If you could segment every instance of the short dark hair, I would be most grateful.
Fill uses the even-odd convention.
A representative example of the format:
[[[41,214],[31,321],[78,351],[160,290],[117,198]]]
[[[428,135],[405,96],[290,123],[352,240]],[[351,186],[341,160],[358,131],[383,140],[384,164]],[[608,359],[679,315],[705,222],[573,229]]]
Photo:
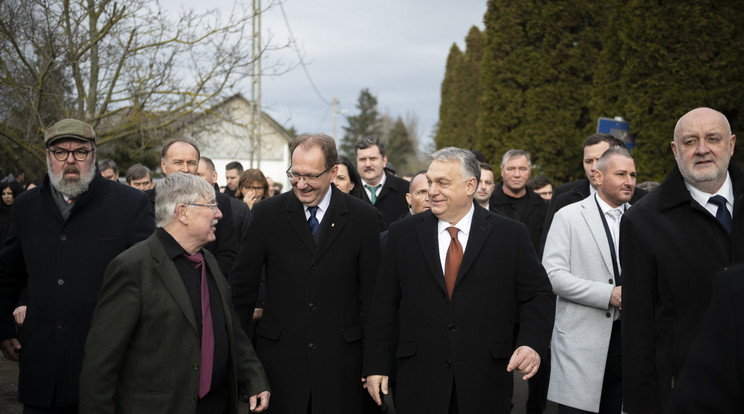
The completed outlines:
[[[111,169],[115,172],[113,173],[118,173],[118,167],[116,162],[111,159],[103,159],[98,161],[98,166],[100,171],[104,171],[110,169]]]
[[[139,180],[149,176],[152,180],[152,174],[149,168],[142,164],[135,164],[128,169],[126,173],[125,179],[127,184],[131,184],[132,180]]]
[[[409,193],[411,193],[413,183],[416,177],[420,175],[425,175],[427,172],[426,168],[415,173],[411,178],[409,185]]]
[[[213,161],[210,158],[206,157],[201,157],[200,160],[205,162],[211,170],[211,172],[212,172],[216,171],[215,165]]]
[[[494,172],[493,171],[493,169],[491,165],[487,163],[483,162],[479,162],[480,168],[483,169]],[[477,157],[476,158],[477,160]]]
[[[227,164],[225,168],[227,170],[225,171],[235,169],[238,171],[238,174],[242,174],[244,172],[244,168],[240,162],[236,161],[233,161],[228,163]]]
[[[617,146],[621,146],[625,149],[625,143],[621,140],[617,138],[610,134],[604,133],[596,133],[591,135],[585,139],[583,147],[593,146],[602,142],[606,142],[612,147]]]
[[[241,188],[249,186],[252,183],[256,182],[264,189],[263,193],[262,200],[267,198],[271,195],[269,191],[268,181],[262,171],[258,169],[249,169],[244,171],[241,175],[239,180],[239,184],[236,190],[236,198],[243,200],[244,195]]]
[[[528,187],[534,190],[541,188],[542,188],[548,185],[552,185],[552,183],[547,177],[543,176],[538,176],[528,180],[526,184]]]
[[[161,153],[161,159],[165,159],[167,151],[169,147],[178,142],[182,142],[190,145],[196,150],[198,158],[201,158],[200,153],[199,147],[194,141],[184,138],[175,138],[166,142],[163,147]]]
[[[327,134],[321,133],[309,134],[311,133],[303,133],[296,138],[290,145],[290,160],[295,149],[300,146],[306,149],[316,146],[320,147],[325,159],[325,166],[328,170],[338,163],[338,157],[336,147],[335,140]]]
[[[368,136],[360,138],[356,143],[355,146],[355,152],[361,149],[365,149],[369,148],[373,146],[377,146],[379,150],[381,157],[385,157],[385,151],[384,144],[375,136]]]

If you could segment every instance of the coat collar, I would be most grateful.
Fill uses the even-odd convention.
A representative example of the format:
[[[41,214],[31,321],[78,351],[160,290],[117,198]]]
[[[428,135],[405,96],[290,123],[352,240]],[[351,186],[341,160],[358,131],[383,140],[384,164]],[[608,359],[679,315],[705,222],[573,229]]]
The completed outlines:
[[[660,192],[660,197],[659,210],[663,211],[671,209],[681,204],[690,204],[694,209],[704,210],[704,208],[694,201],[691,196],[684,183],[684,180],[677,165],[675,165],[664,180],[661,186],[656,190]],[[742,208],[740,201],[744,195],[744,172],[731,160],[728,170],[732,180],[734,197],[735,202],[734,207],[735,212]]]
[[[591,233],[609,273],[614,275],[614,269],[612,261],[612,256],[610,250],[610,246],[599,209],[595,197],[591,196],[579,202],[580,209],[582,216],[586,223],[588,228]]]
[[[445,293],[446,289],[439,251],[437,231],[438,218],[429,210],[416,216],[421,216],[421,221],[416,227],[417,232],[426,261],[429,265],[431,274]],[[492,214],[483,208],[476,202],[474,202],[475,207],[468,240],[455,284],[454,290],[475,261],[483,247],[488,236],[493,228],[488,219]]]
[[[347,222],[344,216],[348,213],[348,208],[342,192],[332,185],[330,190],[331,194],[330,204],[317,231],[321,232],[319,242],[317,246],[314,241],[305,216],[304,206],[295,195],[293,191],[288,192],[287,201],[285,209],[290,225],[309,251],[314,252],[313,257],[318,257],[324,253],[331,245]]]

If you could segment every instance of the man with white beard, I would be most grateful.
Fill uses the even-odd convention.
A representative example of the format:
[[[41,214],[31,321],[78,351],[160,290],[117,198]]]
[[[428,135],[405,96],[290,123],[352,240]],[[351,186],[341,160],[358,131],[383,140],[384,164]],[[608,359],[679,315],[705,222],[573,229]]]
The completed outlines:
[[[64,119],[47,129],[44,140],[48,173],[41,186],[20,195],[14,204],[8,238],[0,254],[0,349],[7,359],[20,362],[19,401],[24,404],[24,413],[77,413],[78,382],[83,356],[83,349],[105,268],[113,258],[154,231],[154,217],[147,196],[141,191],[103,178],[96,168],[95,132],[91,126],[78,120]],[[24,287],[26,292],[27,313],[21,338],[12,324],[12,312]]]

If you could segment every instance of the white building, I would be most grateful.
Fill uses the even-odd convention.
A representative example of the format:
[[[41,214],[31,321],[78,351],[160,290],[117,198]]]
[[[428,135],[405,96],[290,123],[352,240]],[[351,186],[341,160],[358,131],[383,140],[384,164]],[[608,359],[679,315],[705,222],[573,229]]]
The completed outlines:
[[[281,184],[284,192],[290,188],[285,172],[290,165],[289,146],[293,138],[287,131],[266,113],[260,111],[260,141],[253,138],[253,120],[252,103],[240,94],[236,94],[218,105],[197,116],[193,122],[199,124],[198,132],[189,133],[187,127],[184,135],[189,136],[198,144],[201,154],[213,160],[218,174],[218,182],[221,187],[225,187],[225,165],[233,161],[239,161],[245,169],[258,168],[268,177]]]

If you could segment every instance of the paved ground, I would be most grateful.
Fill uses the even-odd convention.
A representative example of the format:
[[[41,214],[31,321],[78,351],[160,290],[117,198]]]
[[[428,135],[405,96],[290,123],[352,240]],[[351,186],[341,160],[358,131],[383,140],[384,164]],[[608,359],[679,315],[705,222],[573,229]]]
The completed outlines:
[[[17,401],[17,390],[18,364],[7,360],[0,355],[0,414],[22,414],[22,407]],[[527,387],[525,382],[520,380],[515,380],[514,408],[511,414],[525,414],[524,407],[526,399]],[[548,407],[543,414],[556,414],[557,408],[554,404],[549,403]],[[241,404],[240,414],[249,414],[248,404]]]

